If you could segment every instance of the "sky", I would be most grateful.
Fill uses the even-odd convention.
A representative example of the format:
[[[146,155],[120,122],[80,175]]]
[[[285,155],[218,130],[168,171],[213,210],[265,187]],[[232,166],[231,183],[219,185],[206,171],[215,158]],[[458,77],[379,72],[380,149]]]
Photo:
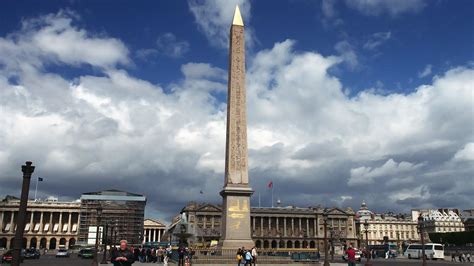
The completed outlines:
[[[147,196],[146,216],[168,222],[190,201],[221,203],[220,191],[224,182],[225,129],[227,86],[228,36],[235,5],[239,5],[245,23],[249,166],[250,185],[255,191],[250,203],[255,206],[271,206],[271,192],[267,185],[272,181],[275,198],[285,206],[320,206],[358,209],[363,200],[375,212],[409,212],[413,208],[473,208],[474,138],[474,2],[467,0],[452,1],[402,0],[325,0],[249,1],[245,0],[129,1],[21,1],[5,0],[0,7],[0,196],[19,195],[21,186],[21,164],[30,159],[36,167],[30,193],[34,192],[36,177],[44,177],[38,188],[38,197],[56,196],[61,200],[78,199],[82,193],[114,188]]]

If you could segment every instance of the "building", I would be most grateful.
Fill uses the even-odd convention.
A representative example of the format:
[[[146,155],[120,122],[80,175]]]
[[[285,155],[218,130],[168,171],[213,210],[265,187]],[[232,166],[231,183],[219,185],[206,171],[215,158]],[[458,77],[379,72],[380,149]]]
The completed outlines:
[[[166,225],[159,221],[154,219],[150,219],[148,218],[144,220],[144,229],[143,234],[144,238],[142,243],[149,242],[161,242],[165,233],[166,229]]]
[[[465,228],[465,231],[474,231],[474,209],[470,209],[468,210],[464,210],[461,215],[461,218]]]
[[[56,249],[59,245],[72,246],[76,243],[78,231],[80,203],[79,201],[60,201],[56,198],[51,197],[44,201],[40,200],[36,201],[32,200],[28,200],[27,219],[25,229],[23,247],[30,247],[52,249]],[[0,248],[6,248],[8,249],[13,247],[13,239],[15,235],[17,217],[19,208],[20,201],[17,197],[8,196],[0,202]]]
[[[355,214],[353,210],[349,208],[343,210],[338,208],[324,209],[320,207],[314,207],[302,208],[290,206],[286,207],[265,208],[252,207],[250,211],[251,217],[251,227],[252,239],[258,248],[324,248],[324,236],[323,215],[325,212],[328,216],[328,239],[332,239],[332,243],[336,250],[342,250],[343,246],[348,244],[357,245],[357,240],[355,231]],[[222,206],[213,204],[191,202],[181,210],[186,213],[187,219],[194,229],[194,241],[200,243],[209,243],[220,239],[221,235],[221,226]]]
[[[80,210],[79,243],[84,244],[88,244],[95,243],[95,232],[98,224],[103,225],[107,224],[114,227],[113,235],[115,242],[125,238],[131,244],[142,244],[144,237],[144,213],[146,202],[146,197],[142,195],[116,190],[104,190],[104,191],[85,193],[81,195],[80,202]],[[98,215],[98,209],[102,209],[102,214]]]
[[[424,226],[426,233],[438,233],[455,232],[459,232],[466,231],[458,209],[426,209],[422,210],[412,210],[412,217],[413,221],[417,221],[420,214],[423,219]]]
[[[387,242],[396,243],[400,248],[405,242],[405,244],[419,241],[419,235],[417,229],[417,221],[413,221],[410,216],[401,214],[396,215],[392,213],[381,214],[377,214],[369,210],[365,202],[363,202],[360,208],[356,213],[356,221],[357,235],[362,246],[366,244],[367,238],[370,245],[381,244]],[[365,223],[367,221],[368,226],[367,235],[366,232]]]

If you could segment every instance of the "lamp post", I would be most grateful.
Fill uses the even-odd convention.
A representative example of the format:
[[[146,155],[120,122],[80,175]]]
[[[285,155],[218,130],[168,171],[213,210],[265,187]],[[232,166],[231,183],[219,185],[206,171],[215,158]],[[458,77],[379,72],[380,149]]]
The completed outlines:
[[[34,171],[35,168],[30,161],[26,161],[25,165],[22,165],[23,179],[22,187],[20,204],[19,209],[17,220],[17,226],[14,241],[13,257],[12,261],[12,265],[17,266],[20,264],[21,258],[20,260],[22,246],[23,242],[23,238],[26,221],[28,196],[31,177],[31,175]]]
[[[328,260],[329,255],[328,254],[328,249],[327,232],[327,228],[328,216],[326,212],[324,212],[323,215],[324,234],[324,251],[325,253],[324,262],[323,266],[330,266],[330,264]]]
[[[99,239],[99,226],[101,222],[102,211],[102,207],[100,206],[99,206],[96,211],[97,211],[97,215],[96,220],[97,224],[96,229],[96,237],[94,254],[94,258],[92,264],[92,266],[98,266],[98,257]]]
[[[100,264],[108,264],[107,261],[107,241],[108,227],[108,223],[105,223],[105,227],[103,231],[103,236],[102,240],[103,244],[103,256],[102,260]]]
[[[369,248],[368,233],[369,224],[367,218],[364,223],[365,232],[366,236],[366,245],[367,259],[365,265],[366,266],[372,266],[372,264],[370,260],[371,256],[371,252]]]
[[[426,258],[425,251],[424,240],[424,236],[423,231],[424,233],[424,224],[422,215],[420,214],[418,218],[418,228],[420,236],[422,248],[422,266],[426,266]]]

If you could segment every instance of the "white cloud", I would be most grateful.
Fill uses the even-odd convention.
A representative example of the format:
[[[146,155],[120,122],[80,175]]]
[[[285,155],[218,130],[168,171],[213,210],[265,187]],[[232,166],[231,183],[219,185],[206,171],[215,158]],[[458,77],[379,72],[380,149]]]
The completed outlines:
[[[419,72],[418,75],[419,78],[423,78],[429,76],[432,72],[432,66],[433,65],[430,64],[426,65],[426,66],[423,71]]]
[[[374,33],[364,45],[363,48],[367,50],[373,50],[375,49],[391,38],[391,32],[389,31],[387,32],[380,32]]]
[[[337,43],[336,42],[335,49],[340,55],[344,62],[346,63],[349,68],[353,70],[357,68],[359,64],[358,57],[356,52],[352,45],[347,41],[341,41]]]
[[[250,10],[251,6],[249,0],[231,0],[227,1],[213,0],[188,0],[189,7],[196,20],[198,27],[205,35],[211,45],[220,48],[228,48],[228,40],[229,32],[236,5],[238,5],[244,20],[244,24],[249,25],[250,16]],[[247,46],[252,47],[254,42],[253,29],[250,27],[246,26],[245,31],[245,39]]]
[[[381,179],[385,178],[387,180],[381,180],[381,182],[387,182],[389,178],[390,178],[411,172],[422,166],[422,164],[417,164],[417,165],[407,162],[403,162],[397,163],[392,159],[388,159],[382,166],[373,168],[371,167],[360,167],[351,169],[350,173],[350,177],[348,183],[349,186],[370,184],[374,183],[377,179]]]
[[[424,0],[346,0],[345,2],[347,6],[356,10],[360,12],[365,15],[377,16],[387,14],[394,17],[401,15],[405,13],[415,13],[421,11],[426,5]]]
[[[453,158],[453,160],[458,161],[474,161],[474,142],[469,142],[471,143],[467,143],[461,150],[457,151]]]
[[[180,57],[182,56],[189,51],[190,47],[189,43],[186,41],[178,41],[175,35],[171,33],[166,33],[158,37],[157,42],[158,52],[171,57]]]
[[[218,192],[222,188],[224,167],[226,106],[221,99],[226,90],[226,71],[205,62],[193,62],[182,65],[183,78],[166,89],[104,63],[97,65],[97,59],[84,57],[80,63],[109,67],[99,69],[95,74],[79,75],[69,79],[43,69],[43,64],[64,63],[58,55],[52,61],[50,53],[41,53],[31,37],[43,30],[41,26],[35,31],[22,31],[0,38],[0,60],[4,66],[0,70],[0,174],[0,195],[18,189],[17,183],[12,177],[18,175],[18,166],[28,159],[37,164],[37,174],[48,178],[49,182],[41,188],[41,194],[54,193],[75,197],[81,192],[113,187],[149,195],[149,206],[156,206],[170,215],[178,210],[185,201],[195,200],[200,190],[210,191],[203,200],[220,202]],[[473,122],[472,118],[474,71],[471,66],[454,68],[409,93],[380,95],[367,90],[351,98],[344,93],[345,85],[327,70],[341,62],[341,56],[324,56],[315,52],[295,51],[294,41],[286,40],[269,49],[256,52],[253,60],[248,62],[247,79],[249,163],[252,186],[256,189],[266,186],[263,177],[271,177],[277,183],[286,184],[282,190],[292,204],[303,206],[315,203],[330,204],[332,199],[340,199],[345,205],[354,202],[357,206],[362,194],[373,207],[388,208],[376,200],[382,196],[401,200],[389,208],[398,209],[416,205],[412,189],[423,182],[423,200],[441,206],[448,200],[456,202],[461,209],[472,203],[472,168],[460,167],[458,159],[470,158]],[[402,177],[404,182],[377,182],[385,176]],[[377,185],[367,187],[354,185],[367,180]],[[107,44],[108,37],[96,37]]]

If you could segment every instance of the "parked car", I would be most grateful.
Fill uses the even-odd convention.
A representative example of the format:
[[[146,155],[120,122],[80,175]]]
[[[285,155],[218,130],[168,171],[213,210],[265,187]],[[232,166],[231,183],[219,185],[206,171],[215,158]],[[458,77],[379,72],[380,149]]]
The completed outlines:
[[[40,258],[40,254],[39,250],[38,250],[34,248],[30,248],[25,251],[24,258],[27,259],[38,259]]]
[[[356,249],[355,250],[355,257],[356,261],[361,262],[361,258],[362,252],[360,250]],[[348,255],[345,253],[342,257],[343,260],[346,261],[348,260]]]
[[[13,259],[12,250],[9,250],[2,255],[1,263],[11,263]],[[24,259],[24,250],[22,250],[20,257],[20,262],[22,263]]]
[[[84,259],[94,258],[94,250],[90,248],[85,248],[87,249],[81,249],[78,254],[78,257],[80,257]]]
[[[57,253],[56,254],[56,258],[63,257],[69,257],[70,255],[69,251],[66,249],[58,249]]]

